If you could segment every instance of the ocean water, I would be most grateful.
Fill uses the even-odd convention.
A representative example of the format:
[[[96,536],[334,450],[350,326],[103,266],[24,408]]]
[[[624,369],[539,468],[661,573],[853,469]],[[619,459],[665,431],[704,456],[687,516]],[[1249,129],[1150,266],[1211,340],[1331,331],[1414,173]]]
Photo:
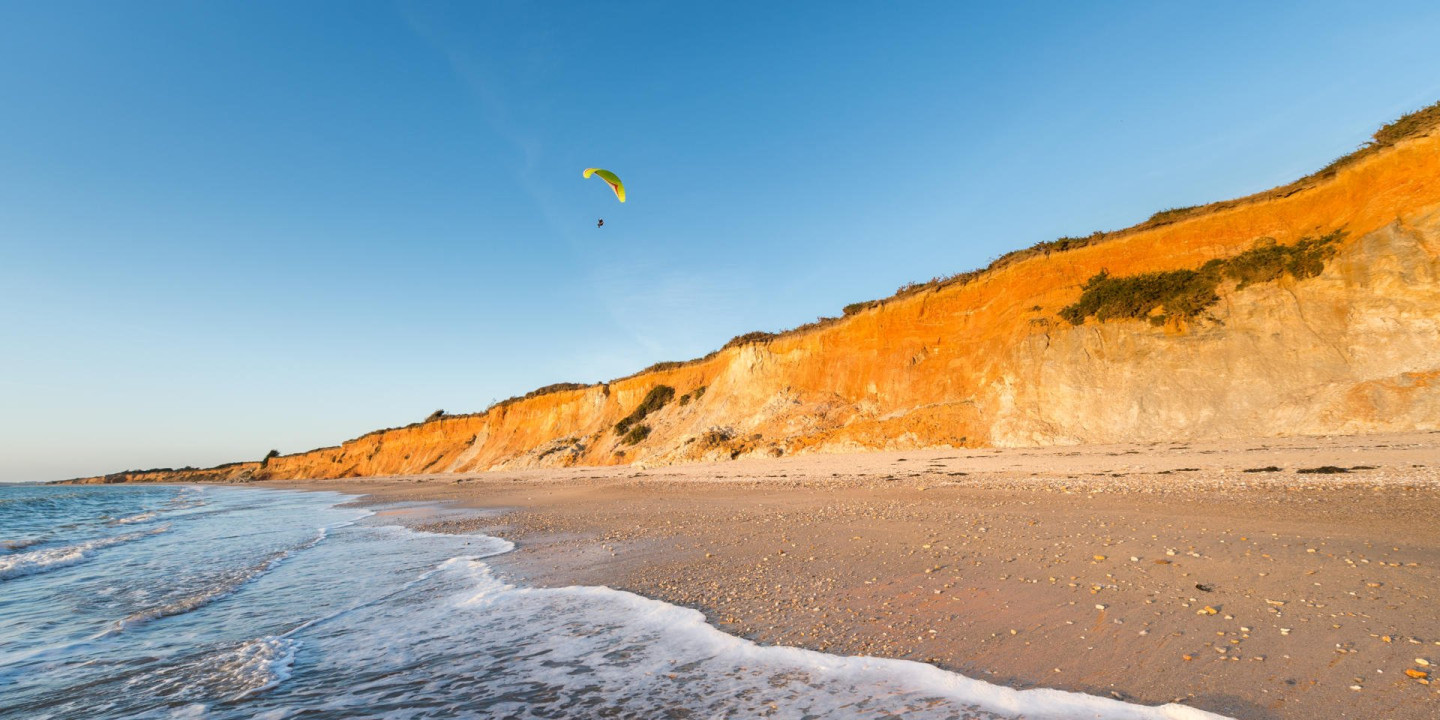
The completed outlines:
[[[0,487],[0,717],[4,719],[191,718],[329,719],[358,718],[1071,718],[1199,720],[1218,717],[1181,705],[1147,707],[1053,690],[1014,691],[913,662],[836,656],[786,647],[765,647],[719,632],[697,612],[602,587],[527,588],[497,579],[484,559],[511,550],[511,543],[492,537],[430,534],[377,523],[366,510],[343,506],[347,495],[222,487]]]

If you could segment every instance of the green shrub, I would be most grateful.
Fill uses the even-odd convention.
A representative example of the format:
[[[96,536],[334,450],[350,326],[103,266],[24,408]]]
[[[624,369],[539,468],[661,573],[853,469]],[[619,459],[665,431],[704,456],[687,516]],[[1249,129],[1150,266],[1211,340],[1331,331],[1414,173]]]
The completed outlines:
[[[703,396],[706,390],[706,386],[699,386],[690,392],[683,395],[679,398],[679,406],[687,406],[692,400],[697,401]]]
[[[651,428],[647,425],[642,424],[633,426],[623,437],[622,440],[626,445],[634,445],[642,441],[648,437],[651,432]]]
[[[675,396],[675,388],[664,385],[659,385],[650,390],[640,404],[631,414],[617,422],[615,429],[617,435],[625,435],[632,429],[632,425],[638,423],[648,415],[659,410]],[[647,427],[645,434],[649,432]]]
[[[1113,278],[1104,270],[1086,282],[1079,302],[1060,310],[1061,317],[1075,325],[1083,323],[1086,317],[1093,315],[1101,322],[1112,319],[1136,319],[1149,316],[1155,310],[1163,307],[1167,314],[1189,317],[1196,314],[1219,298],[1215,293],[1216,281],[1207,274],[1189,270],[1179,270],[1166,272],[1154,272],[1121,278]]]
[[[1198,270],[1180,270],[1144,273],[1115,279],[1104,270],[1087,281],[1077,302],[1061,310],[1059,316],[1075,325],[1081,324],[1092,315],[1099,321],[1148,318],[1152,324],[1161,325],[1170,317],[1189,318],[1196,316],[1219,300],[1216,290],[1223,279],[1235,280],[1239,289],[1251,284],[1277,280],[1286,275],[1299,279],[1314,277],[1323,271],[1325,262],[1336,253],[1335,245],[1344,238],[1342,230],[1317,238],[1304,237],[1293,245],[1279,245],[1269,238],[1262,238],[1254,248],[1228,259],[1215,259],[1207,262]]]
[[[657,411],[674,398],[675,394],[674,388],[666,385],[660,385],[651,389],[637,409],[641,413],[641,417],[648,413]]]
[[[1297,279],[1304,279],[1317,276],[1323,271],[1325,261],[1334,255],[1336,249],[1334,245],[1343,239],[1344,231],[1337,231],[1318,238],[1303,238],[1293,245],[1277,245],[1272,238],[1264,238],[1252,249],[1225,261],[1211,261],[1207,266],[1217,262],[1225,277],[1238,281],[1237,287],[1276,280],[1287,274]]]

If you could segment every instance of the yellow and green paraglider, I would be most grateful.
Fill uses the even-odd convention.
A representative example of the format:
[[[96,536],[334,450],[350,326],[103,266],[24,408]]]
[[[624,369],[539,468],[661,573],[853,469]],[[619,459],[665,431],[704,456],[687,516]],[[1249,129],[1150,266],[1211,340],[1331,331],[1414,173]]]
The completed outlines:
[[[588,179],[593,175],[601,178],[609,185],[619,201],[622,203],[626,201],[626,191],[620,179],[614,173],[607,170],[596,168],[588,168],[583,171],[583,177]]]

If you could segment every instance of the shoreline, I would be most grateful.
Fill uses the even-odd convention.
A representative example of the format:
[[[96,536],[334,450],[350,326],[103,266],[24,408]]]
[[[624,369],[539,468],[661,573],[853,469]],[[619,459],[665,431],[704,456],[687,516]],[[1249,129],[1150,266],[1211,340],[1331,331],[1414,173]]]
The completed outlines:
[[[1440,689],[1405,674],[1440,660],[1440,538],[1440,432],[1396,435],[1200,443],[823,455],[647,469],[624,467],[261,483],[265,486],[366,493],[365,504],[422,501],[457,509],[419,518],[423,529],[493,534],[516,543],[516,551],[486,560],[509,578],[539,586],[603,585],[699,610],[720,630],[764,644],[791,645],[830,653],[916,660],[1011,688],[1049,687],[1152,705],[1176,701],[1235,718],[1365,717],[1436,718]],[[1296,472],[1331,467],[1348,472]],[[459,508],[489,512],[466,517]]]

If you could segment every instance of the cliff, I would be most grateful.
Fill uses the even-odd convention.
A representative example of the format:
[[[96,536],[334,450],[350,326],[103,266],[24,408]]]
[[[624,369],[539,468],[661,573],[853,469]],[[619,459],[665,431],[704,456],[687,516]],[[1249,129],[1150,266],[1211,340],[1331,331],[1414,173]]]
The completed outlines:
[[[452,416],[369,434],[335,447],[214,469],[118,474],[108,480],[323,478],[593,464],[662,464],[763,455],[941,446],[1015,446],[1440,429],[1440,131],[1439,106],[1395,122],[1376,136],[1377,143],[1304,180],[1257,196],[1164,214],[1131,230],[1014,253],[986,270],[910,289],[893,298],[848,308],[845,318],[733,344],[700,360],[663,366],[606,384],[549,388],[474,415]],[[1109,309],[1087,314],[1081,297]],[[615,428],[644,404],[649,412]]]

